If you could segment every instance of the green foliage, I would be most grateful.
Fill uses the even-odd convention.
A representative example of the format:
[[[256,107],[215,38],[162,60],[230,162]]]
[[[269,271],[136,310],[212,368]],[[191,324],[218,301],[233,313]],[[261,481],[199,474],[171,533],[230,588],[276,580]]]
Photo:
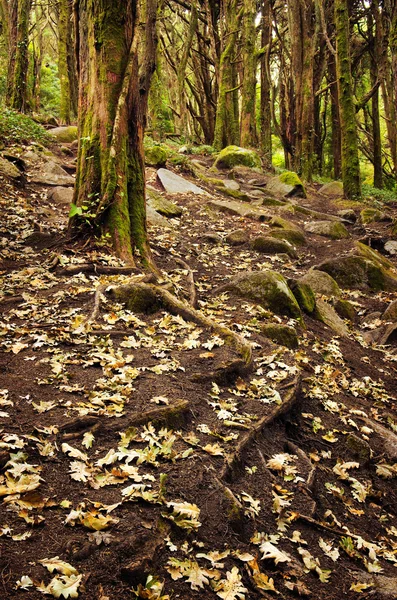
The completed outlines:
[[[191,148],[190,153],[196,155],[203,155],[207,156],[216,153],[216,150],[212,147],[214,146],[206,145],[198,145],[200,146],[195,146]]]
[[[58,75],[58,66],[54,63],[47,63],[42,66],[41,75],[41,89],[40,91],[41,105],[44,112],[52,114],[55,116],[59,116],[60,100],[60,83]]]
[[[380,189],[364,183],[362,187],[363,191],[363,197],[367,200],[372,200],[383,204],[384,203],[397,202],[397,190],[395,186],[394,189]]]
[[[28,116],[9,109],[4,108],[0,110],[0,140],[4,145],[29,143],[33,141],[38,143],[45,144],[50,140],[45,129]]]

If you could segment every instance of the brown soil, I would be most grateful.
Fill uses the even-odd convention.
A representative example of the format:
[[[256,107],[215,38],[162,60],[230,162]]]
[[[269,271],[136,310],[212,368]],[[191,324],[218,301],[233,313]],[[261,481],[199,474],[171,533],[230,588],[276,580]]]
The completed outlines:
[[[341,339],[319,321],[305,315],[305,327],[228,295],[215,296],[213,291],[237,272],[271,268],[293,279],[325,259],[351,250],[355,239],[388,239],[389,224],[347,225],[352,237],[338,242],[307,234],[308,245],[298,248],[298,259],[254,253],[248,244],[234,247],[202,241],[207,232],[224,236],[234,229],[246,228],[251,239],[270,230],[269,224],[209,211],[204,198],[188,196],[175,199],[185,209],[174,230],[150,228],[151,247],[158,266],[171,277],[181,298],[188,292],[187,274],[174,258],[181,257],[193,269],[201,311],[241,334],[254,344],[254,366],[249,376],[236,378],[218,373],[237,356],[216,336],[180,318],[162,312],[137,316],[108,301],[102,301],[99,319],[90,327],[86,327],[97,285],[128,282],[127,275],[64,274],[64,267],[73,264],[120,265],[104,245],[62,241],[67,219],[64,207],[50,206],[45,189],[28,184],[22,191],[5,184],[1,200],[1,342],[0,451],[2,511],[0,517],[0,597],[41,599],[40,581],[47,585],[53,577],[38,561],[58,557],[82,573],[79,598],[125,600],[136,597],[133,592],[150,574],[165,582],[163,593],[173,598],[217,598],[208,581],[196,589],[177,572],[174,580],[167,569],[169,559],[196,560],[201,569],[211,569],[211,561],[196,555],[227,551],[214,578],[223,580],[237,567],[244,591],[226,598],[275,598],[275,592],[260,590],[253,576],[254,562],[239,559],[238,553],[250,553],[284,599],[309,594],[318,600],[382,596],[370,570],[395,578],[397,542],[397,497],[395,479],[380,477],[378,464],[395,464],[396,456],[388,456],[384,439],[363,420],[367,417],[396,433],[396,349],[366,346],[360,336],[365,315],[384,310],[397,294],[344,290],[344,297],[356,303],[357,318],[348,338]],[[249,429],[276,408],[269,387],[286,397],[299,371],[302,383],[290,410],[268,425],[244,448],[241,459],[224,469]],[[292,323],[298,328],[300,344],[298,351],[276,346],[259,334],[261,323]],[[198,529],[184,529],[168,518],[173,510],[169,502],[187,502],[200,508]],[[276,564],[272,558],[261,560],[260,547],[251,540],[258,531],[290,559]],[[336,215],[335,205],[312,188],[301,205]],[[277,454],[285,455],[297,469],[286,479],[266,463]],[[20,481],[22,475],[41,477],[34,491],[5,491],[6,481]],[[328,584],[304,564],[298,550],[307,550],[329,574]],[[129,499],[121,491],[134,483],[146,484],[144,491],[158,493]],[[120,435],[137,422],[137,433],[120,452]],[[339,549],[340,557],[334,561],[318,546],[321,539]],[[342,480],[333,469],[337,463],[357,462]],[[102,534],[92,535],[98,513],[102,522],[111,517]],[[29,576],[34,584],[25,590],[16,586],[23,576]],[[374,583],[360,594],[350,589],[355,583]],[[301,226],[308,217],[290,213],[287,217]],[[153,423],[146,422],[145,413],[161,407]],[[84,447],[89,431],[95,436],[91,447]],[[160,494],[160,474],[166,475],[165,487]],[[352,538],[353,550],[347,552],[346,538]],[[177,403],[179,411],[166,410]],[[121,454],[131,452],[126,463]],[[120,453],[112,462],[112,450]],[[147,175],[156,186],[153,172]]]

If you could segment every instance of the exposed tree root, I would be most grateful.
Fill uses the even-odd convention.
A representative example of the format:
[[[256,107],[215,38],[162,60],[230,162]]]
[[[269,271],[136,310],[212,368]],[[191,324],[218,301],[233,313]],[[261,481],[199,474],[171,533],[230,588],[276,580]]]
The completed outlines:
[[[59,426],[59,431],[65,434],[70,433],[83,432],[99,424],[99,418],[92,416],[84,416],[64,422],[63,424]]]
[[[311,461],[304,451],[292,442],[288,440],[285,445],[287,450],[297,455],[307,468],[308,474],[306,478],[306,486],[311,492],[314,486],[316,474],[316,468]]]
[[[76,265],[71,265],[59,270],[57,274],[63,276],[68,276],[81,273],[91,273],[100,275],[101,274],[109,275],[120,274],[130,275],[133,273],[137,273],[138,269],[134,267],[116,267],[97,264],[91,263],[84,263]]]
[[[339,536],[346,536],[348,532],[338,529],[334,528],[328,525],[324,524],[308,515],[304,515],[300,513],[297,513],[295,519],[295,520],[299,520],[314,526],[317,528],[321,529]]]
[[[193,322],[200,326],[208,328],[221,337],[243,358],[246,370],[249,370],[252,364],[252,346],[244,338],[227,327],[221,325],[206,316],[186,303],[181,301],[168,291],[162,287],[140,282],[142,283],[132,283],[113,288],[107,293],[118,301],[125,303],[130,310],[147,310],[161,307],[173,314],[180,316],[186,320]]]
[[[251,428],[246,434],[241,436],[240,440],[237,442],[235,451],[225,462],[219,474],[219,479],[228,479],[232,473],[237,464],[241,463],[243,453],[250,443],[255,440],[265,427],[269,426],[273,422],[290,411],[297,401],[301,384],[301,378],[299,374],[291,383],[289,391],[286,394],[281,404],[274,407],[269,414],[265,416],[256,423]]]
[[[186,400],[178,400],[171,405],[161,406],[148,411],[128,415],[128,427],[143,425],[151,421],[156,422],[164,422],[169,423],[172,425],[174,421],[180,420],[182,416],[187,414],[190,409],[190,403]],[[108,430],[113,429],[119,430],[120,426],[118,422],[114,427],[108,427]]]

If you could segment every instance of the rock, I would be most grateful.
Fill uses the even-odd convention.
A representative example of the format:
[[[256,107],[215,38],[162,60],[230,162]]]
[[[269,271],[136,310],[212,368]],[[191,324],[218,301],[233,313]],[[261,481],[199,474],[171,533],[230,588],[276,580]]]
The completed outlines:
[[[341,291],[337,282],[326,272],[314,269],[310,269],[305,275],[298,279],[298,283],[308,284],[316,296],[334,297],[339,298],[341,295]]]
[[[382,320],[386,321],[397,322],[397,300],[396,300],[392,302],[384,312],[382,316],[381,315]]]
[[[304,312],[308,314],[312,314],[315,310],[316,305],[316,301],[315,294],[310,285],[299,280],[289,280],[288,284],[296,299],[300,307]]]
[[[383,325],[375,329],[363,333],[363,337],[366,342],[370,344],[376,344],[381,346],[395,344],[397,340],[397,323],[391,323],[393,324]]]
[[[249,190],[248,195],[251,198],[263,198],[265,195],[264,191],[259,189],[252,189],[254,190]]]
[[[147,187],[146,191],[147,199],[147,205],[150,205],[155,211],[164,216],[168,218],[177,218],[181,216],[183,211],[181,207],[164,197],[155,190]]]
[[[187,154],[189,153],[189,149],[187,145],[183,145],[185,146],[181,146],[178,151],[179,154]]]
[[[336,198],[340,198],[344,196],[343,184],[339,181],[334,181],[324,185],[320,188],[319,193],[320,193],[327,196]]]
[[[294,245],[302,245],[306,243],[306,239],[303,231],[296,225],[292,222],[284,219],[280,217],[276,216],[271,219],[270,224],[271,226],[279,229],[279,231],[271,231],[269,236],[285,240]]]
[[[397,290],[397,279],[386,269],[360,256],[348,255],[348,256],[331,259],[318,266],[317,269],[324,271],[331,275],[341,287],[362,289],[367,287],[376,291],[393,291]]]
[[[226,241],[229,245],[234,246],[236,246],[244,244],[249,241],[249,236],[245,229],[239,229],[229,233],[226,237]]]
[[[207,205],[219,212],[234,215],[251,218],[254,220],[263,221],[269,221],[272,217],[271,213],[260,208],[254,207],[249,203],[232,200],[210,200]]]
[[[201,240],[207,243],[214,244],[218,244],[222,243],[222,237],[215,233],[210,232],[206,233],[201,236]]]
[[[157,171],[157,175],[160,181],[168,194],[185,194],[190,193],[200,195],[208,195],[205,191],[189,181],[178,175],[166,169],[161,168]]]
[[[306,192],[302,182],[297,174],[291,171],[287,171],[279,175],[271,178],[267,185],[267,189],[276,195],[282,196],[287,198],[296,197],[306,198]]]
[[[283,201],[282,201],[269,197],[264,197],[262,201],[261,199],[261,204],[264,206],[284,206],[287,204]]]
[[[74,186],[75,182],[74,178],[68,174],[65,170],[56,163],[52,161],[48,161],[42,166],[41,172],[35,173],[32,177],[31,181],[35,183],[40,183],[45,185],[56,186]]]
[[[21,171],[10,161],[0,156],[0,175],[10,179],[16,180],[20,180],[22,176]]]
[[[154,226],[158,227],[171,229],[174,228],[172,221],[161,215],[149,204],[147,204],[146,209],[146,214],[147,222],[150,226]]]
[[[234,278],[227,284],[220,289],[231,292],[235,295],[244,298],[262,306],[272,311],[277,314],[284,315],[300,319],[301,313],[299,306],[286,281],[282,275],[274,271],[264,271],[244,273]]]
[[[366,258],[374,263],[387,269],[393,270],[395,268],[392,262],[377,251],[362,243],[357,241],[354,245],[355,247],[355,254]]]
[[[284,253],[288,254],[291,258],[296,258],[297,254],[293,246],[289,243],[283,240],[279,240],[275,238],[271,237],[263,236],[259,236],[253,240],[251,245],[252,249],[258,252],[266,254],[280,254]]]
[[[360,213],[360,219],[361,223],[365,225],[370,223],[384,220],[385,216],[382,212],[377,209],[371,208],[364,208]]]
[[[337,335],[345,337],[349,334],[348,329],[342,319],[338,315],[333,307],[329,303],[322,300],[318,299],[316,303],[316,315],[317,319],[323,322],[334,331]]]
[[[24,240],[24,244],[33,248],[40,250],[48,248],[54,244],[55,235],[49,233],[36,231],[30,235]]]
[[[392,256],[393,256],[397,255],[397,241],[390,240],[386,242],[384,246],[385,251]]]
[[[365,423],[371,428],[378,434],[378,442],[380,445],[379,453],[384,452],[390,460],[397,460],[397,435],[389,429],[385,427],[378,422],[369,418],[364,418]]]
[[[229,169],[237,165],[241,165],[252,168],[261,168],[262,166],[261,160],[258,154],[252,150],[247,149],[232,145],[225,148],[220,152],[213,166],[219,169]]]
[[[318,221],[316,222],[312,222],[305,224],[305,231],[307,232],[326,237],[336,240],[348,238],[349,237],[349,233],[344,225],[341,223],[333,221]]]
[[[163,147],[159,145],[149,147],[145,147],[145,163],[147,166],[156,167],[156,168],[165,166],[168,156],[167,151]]]
[[[78,128],[75,126],[66,126],[64,127],[58,127],[48,130],[48,134],[54,137],[58,142],[65,143],[71,143],[78,139]]]
[[[367,442],[355,434],[349,434],[346,438],[346,446],[350,451],[354,458],[358,459],[361,465],[366,465],[371,458],[372,454],[371,448]]]
[[[299,347],[299,342],[297,333],[295,328],[288,326],[280,324],[266,324],[261,327],[261,332],[265,337],[269,339],[275,343],[286,347],[291,349],[295,349]]]
[[[337,215],[341,218],[348,221],[352,223],[356,223],[357,217],[353,209],[344,209],[339,211],[338,211]]]
[[[32,150],[27,150],[27,151],[23,153],[22,157],[27,163],[34,164],[41,162],[42,158],[39,154]]]
[[[337,314],[343,319],[350,320],[348,321],[354,322],[356,318],[356,311],[353,305],[348,301],[342,299],[338,299],[334,304],[334,307]]]
[[[68,187],[61,187],[57,186],[49,191],[47,196],[49,200],[53,201],[54,203],[64,205],[70,205],[73,200],[74,192],[72,188]]]
[[[240,184],[234,180],[230,179],[225,179],[224,181],[223,179],[223,184],[226,189],[236,191],[240,190]]]

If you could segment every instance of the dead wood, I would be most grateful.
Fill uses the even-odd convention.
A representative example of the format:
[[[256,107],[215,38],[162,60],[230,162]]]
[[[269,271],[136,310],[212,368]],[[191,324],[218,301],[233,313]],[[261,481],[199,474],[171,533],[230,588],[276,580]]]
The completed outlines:
[[[268,426],[277,419],[289,412],[293,407],[297,401],[301,384],[301,377],[299,374],[291,383],[290,388],[283,399],[281,404],[276,406],[266,415],[253,425],[249,431],[244,435],[240,439],[237,443],[235,452],[226,460],[219,474],[220,479],[227,479],[231,474],[237,464],[241,463],[243,454],[250,443],[254,441],[264,428]]]
[[[340,536],[344,536],[348,535],[348,531],[343,531],[339,529],[333,528],[332,526],[322,523],[310,516],[299,513],[295,513],[295,520],[299,520],[318,528],[334,534]]]

